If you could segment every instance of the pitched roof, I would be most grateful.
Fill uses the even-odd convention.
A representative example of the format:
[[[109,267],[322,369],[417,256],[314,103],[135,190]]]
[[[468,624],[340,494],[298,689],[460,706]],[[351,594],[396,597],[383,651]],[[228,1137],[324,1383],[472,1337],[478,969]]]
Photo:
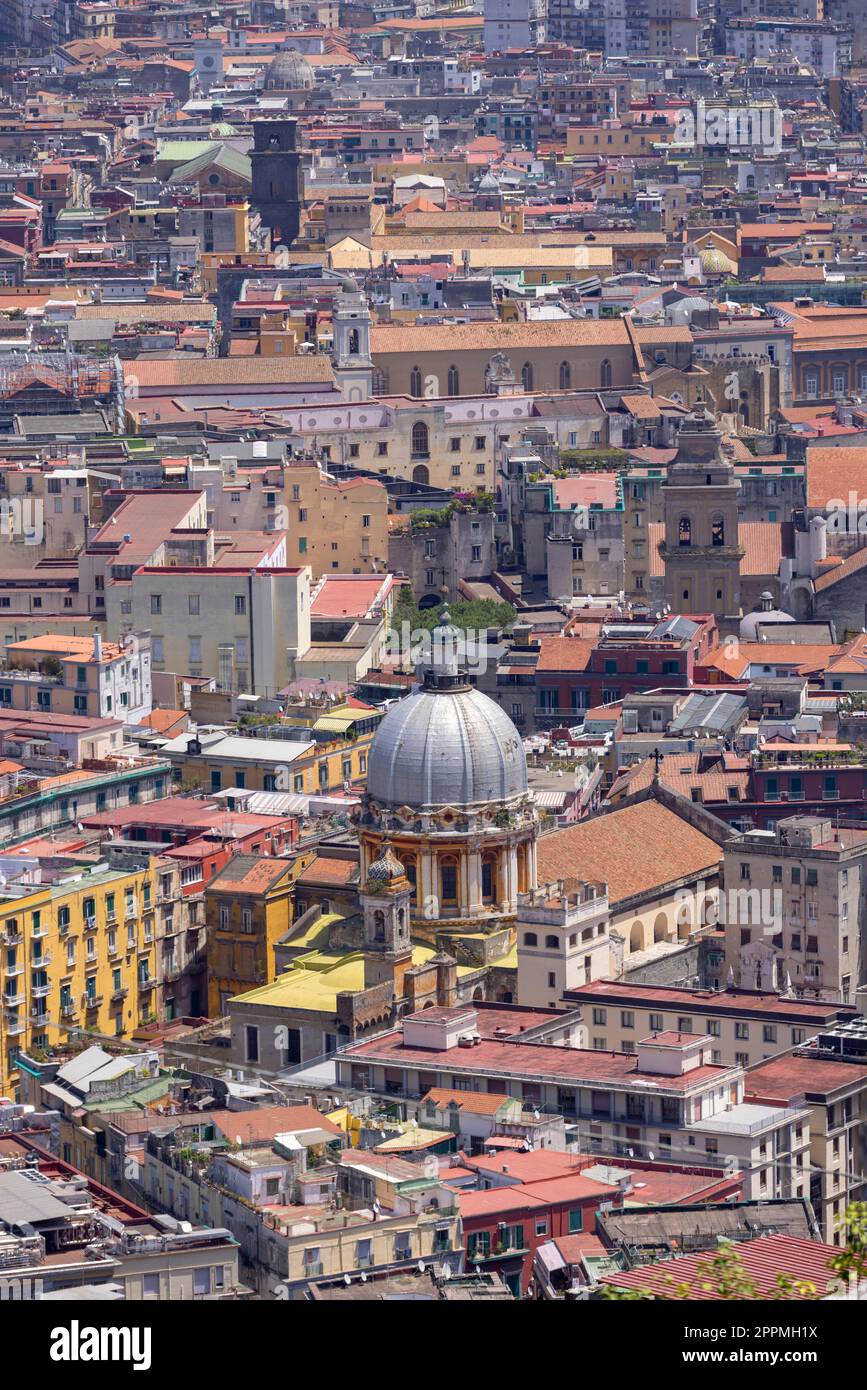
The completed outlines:
[[[126,381],[136,380],[141,387],[189,388],[211,386],[238,386],[303,382],[333,381],[333,371],[328,358],[322,355],[298,355],[285,357],[243,359],[217,358],[131,359],[124,363]]]
[[[644,800],[541,837],[538,844],[539,882],[552,882],[560,879],[608,882],[609,903],[613,906],[632,897],[651,893],[659,887],[702,872],[715,873],[723,857],[721,847],[671,810],[654,800]]]
[[[778,522],[740,522],[738,528],[738,538],[745,551],[740,567],[740,576],[777,576],[782,554],[782,529]],[[663,523],[648,523],[648,544],[650,575],[661,578],[664,574],[664,564],[657,548],[664,541],[665,528]]]
[[[810,446],[806,452],[807,507],[824,511],[834,502],[848,505],[849,492],[855,492],[858,502],[867,495],[867,446]]]
[[[217,1110],[208,1112],[207,1119],[228,1139],[234,1143],[239,1136],[244,1144],[272,1140],[281,1133],[299,1132],[307,1130],[322,1130],[338,1138],[343,1132],[330,1120],[311,1105],[281,1106],[260,1106],[245,1111]]]
[[[822,1297],[839,1280],[830,1267],[830,1261],[840,1253],[839,1248],[816,1241],[785,1235],[772,1235],[737,1244],[738,1261],[756,1287],[755,1298],[773,1297],[778,1290],[778,1275],[786,1275],[794,1280],[812,1284]],[[679,1286],[689,1286],[688,1301],[719,1299],[711,1271],[713,1251],[706,1252],[660,1261],[626,1272],[603,1276],[603,1282],[620,1288],[646,1290],[661,1299],[680,1299]],[[787,1296],[799,1301],[809,1295],[792,1291]]]
[[[548,635],[541,635],[540,640],[540,650],[535,668],[538,673],[561,671],[574,672],[586,670],[594,645],[592,641],[571,637]]]
[[[428,324],[416,326],[377,325],[371,329],[371,350],[373,355],[391,353],[475,350],[486,351],[562,346],[571,347],[627,347],[630,340],[622,320],[569,319],[561,321],[527,322],[478,322],[462,324]]]

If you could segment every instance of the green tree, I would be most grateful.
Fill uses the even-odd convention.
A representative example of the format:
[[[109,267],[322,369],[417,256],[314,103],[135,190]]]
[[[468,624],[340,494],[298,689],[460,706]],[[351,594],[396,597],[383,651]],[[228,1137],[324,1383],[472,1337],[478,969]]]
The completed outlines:
[[[461,601],[449,606],[452,624],[461,631],[471,630],[476,632],[491,628],[503,629],[511,626],[516,616],[516,610],[509,603],[486,599]],[[430,630],[437,626],[440,620],[440,610],[438,606],[420,610],[407,585],[401,591],[395,605],[393,623],[398,629],[403,622],[408,622],[411,629],[423,629]]]

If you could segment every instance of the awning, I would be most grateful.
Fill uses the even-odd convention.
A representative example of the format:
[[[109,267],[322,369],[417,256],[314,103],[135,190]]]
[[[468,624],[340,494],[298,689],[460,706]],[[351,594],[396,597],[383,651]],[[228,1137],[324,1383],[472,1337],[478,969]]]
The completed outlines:
[[[361,715],[355,714],[350,718],[343,718],[331,716],[325,716],[321,717],[313,724],[313,731],[324,731],[344,734]]]
[[[555,1242],[551,1241],[536,1248],[536,1256],[547,1270],[551,1272],[568,1267]]]

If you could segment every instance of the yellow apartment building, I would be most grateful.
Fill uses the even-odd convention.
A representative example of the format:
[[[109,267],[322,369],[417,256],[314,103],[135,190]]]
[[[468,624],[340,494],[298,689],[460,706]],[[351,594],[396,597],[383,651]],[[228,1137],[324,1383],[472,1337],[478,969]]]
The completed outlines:
[[[256,986],[269,983],[275,978],[274,944],[287,932],[292,916],[292,889],[297,872],[295,864],[270,856],[234,855],[205,890],[205,905],[208,946],[208,1015],[214,1018],[224,1013],[227,1000]]]
[[[650,122],[634,122],[630,125],[608,122],[601,125],[573,125],[568,127],[566,134],[566,155],[598,154],[606,157],[651,156],[657,146],[670,143],[674,139],[675,128],[662,121],[658,124]]]
[[[113,1037],[128,1037],[137,1027],[155,1017],[157,981],[154,912],[156,890],[152,867],[128,872],[99,868],[76,872],[65,879],[0,904],[0,970],[2,974],[2,1011],[0,1015],[0,1095],[14,1093],[18,1052],[36,1053],[65,1041],[71,1029],[85,1029]]]
[[[374,731],[358,735],[355,739],[336,739],[332,742],[296,741],[288,739],[249,738],[219,730],[209,731],[201,730],[196,734],[186,733],[171,741],[162,751],[172,763],[176,780],[186,786],[196,786],[212,792],[235,788],[259,791],[286,791],[305,794],[323,794],[342,790],[344,783],[360,781],[366,777],[368,754]]]
[[[287,466],[284,472],[285,529],[287,533],[287,564],[309,565],[314,581],[330,573],[370,573],[387,568],[388,546],[388,496],[384,485],[377,481],[360,478],[337,481],[314,464],[304,462]]]
[[[50,633],[5,645],[5,663],[0,666],[0,706],[17,710],[35,710],[67,715],[120,719],[133,724],[151,712],[150,641],[131,633],[120,643],[104,642],[99,634],[88,636]]]

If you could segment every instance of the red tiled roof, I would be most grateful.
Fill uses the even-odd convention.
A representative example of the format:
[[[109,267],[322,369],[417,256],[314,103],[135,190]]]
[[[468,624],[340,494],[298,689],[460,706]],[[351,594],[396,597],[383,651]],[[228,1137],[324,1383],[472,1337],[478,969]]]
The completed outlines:
[[[775,1235],[737,1244],[738,1258],[747,1275],[756,1285],[756,1298],[772,1297],[778,1288],[778,1275],[786,1275],[797,1281],[812,1284],[822,1296],[838,1279],[829,1267],[830,1261],[840,1253],[837,1247],[806,1239],[784,1235]],[[645,1290],[662,1299],[682,1298],[679,1287],[689,1285],[688,1300],[714,1300],[721,1296],[715,1291],[712,1273],[708,1273],[713,1257],[713,1251],[661,1261],[627,1272],[606,1276],[602,1282],[619,1288]],[[796,1291],[786,1296],[799,1300],[808,1296]]]
[[[591,641],[573,637],[547,636],[540,636],[540,650],[535,670],[540,673],[560,671],[575,672],[586,670],[593,648]]]
[[[559,879],[608,882],[609,904],[613,906],[624,900],[657,890],[659,886],[702,873],[715,874],[723,856],[721,847],[671,810],[653,799],[629,805],[541,837],[538,844],[539,882],[553,882]]]
[[[271,1140],[281,1133],[315,1129],[321,1129],[339,1138],[343,1132],[330,1120],[310,1105],[296,1106],[265,1106],[243,1111],[217,1110],[208,1112],[207,1119],[228,1139],[234,1143],[239,1137],[242,1144]]]

